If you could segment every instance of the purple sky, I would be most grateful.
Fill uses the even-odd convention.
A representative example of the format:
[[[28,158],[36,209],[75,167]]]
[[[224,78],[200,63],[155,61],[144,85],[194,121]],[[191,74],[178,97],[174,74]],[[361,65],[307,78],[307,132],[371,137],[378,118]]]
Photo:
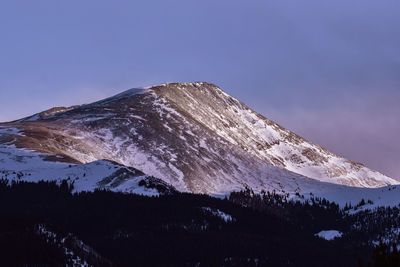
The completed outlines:
[[[102,1],[1,0],[0,8],[0,121],[13,120],[58,105],[70,105],[93,101],[133,87],[176,81],[207,81],[215,83],[259,112],[311,140],[325,146],[335,152],[365,164],[395,178],[400,178],[400,51],[400,1],[328,0],[287,1],[283,0],[257,1],[217,0]]]

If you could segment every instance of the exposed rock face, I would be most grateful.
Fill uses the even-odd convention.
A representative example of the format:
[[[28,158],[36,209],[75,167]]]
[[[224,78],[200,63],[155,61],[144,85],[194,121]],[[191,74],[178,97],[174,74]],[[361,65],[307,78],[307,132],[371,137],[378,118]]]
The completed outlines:
[[[3,134],[0,138],[0,142],[14,144],[18,147],[28,148],[38,151],[60,155],[64,160],[85,163],[102,159],[111,160],[127,166],[133,167],[147,174],[161,179],[175,186],[178,190],[195,192],[221,194],[247,186],[257,190],[284,190],[288,192],[304,191],[316,185],[319,181],[361,187],[378,187],[398,183],[397,181],[337,155],[287,130],[252,110],[214,85],[202,83],[173,83],[142,89],[132,89],[115,96],[90,104],[49,113],[45,116],[40,116],[2,125],[18,129],[19,133]]]

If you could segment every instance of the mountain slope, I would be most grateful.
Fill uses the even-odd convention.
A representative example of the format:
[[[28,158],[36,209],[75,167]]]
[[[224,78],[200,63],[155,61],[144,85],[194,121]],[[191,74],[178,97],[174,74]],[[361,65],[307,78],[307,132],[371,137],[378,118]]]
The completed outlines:
[[[88,191],[93,191],[96,189],[105,189],[117,192],[132,193],[150,196],[154,196],[175,191],[173,187],[158,179],[147,176],[143,173],[133,168],[124,166],[111,161],[103,160],[94,161],[86,164],[77,164],[57,161],[59,160],[63,161],[63,158],[57,155],[39,153],[24,149],[18,149],[12,146],[0,145],[0,178],[15,182],[24,181],[32,182],[45,181],[56,181],[60,183],[64,180],[73,185],[75,192]]]
[[[72,108],[56,109],[41,116],[35,116],[10,123],[0,125],[3,129],[16,129],[8,133],[4,130],[0,138],[0,143],[9,144],[42,152],[56,154],[65,161],[83,163],[106,159],[135,168],[147,174],[161,179],[175,186],[178,190],[200,193],[223,194],[246,187],[252,187],[255,191],[266,190],[273,190],[290,193],[311,191],[329,187],[327,183],[360,187],[379,187],[399,183],[395,180],[332,153],[327,150],[304,139],[253,111],[236,99],[228,95],[214,85],[207,83],[173,83],[142,89],[132,89],[115,96],[90,104]]]

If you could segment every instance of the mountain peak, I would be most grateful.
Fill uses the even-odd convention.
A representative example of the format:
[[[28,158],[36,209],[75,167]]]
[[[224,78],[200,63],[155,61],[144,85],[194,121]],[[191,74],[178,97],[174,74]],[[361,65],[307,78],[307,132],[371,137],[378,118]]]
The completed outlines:
[[[196,82],[184,82],[164,83],[159,85],[155,85],[148,87],[144,87],[147,89],[158,88],[162,87],[173,88],[177,88],[184,89],[189,87],[193,87],[197,88],[202,87],[207,87],[212,88],[212,87],[221,89],[217,86],[214,84],[207,82],[202,81],[198,81]]]
[[[223,94],[227,95],[221,88],[214,84],[206,82],[183,82],[181,83],[166,83],[164,84],[147,87],[147,89],[154,91],[157,93],[164,95],[168,95],[168,91],[188,91],[186,92],[194,91],[214,93]]]
[[[256,191],[271,190],[297,192],[318,181],[360,187],[376,187],[399,183],[392,179],[337,155],[296,135],[252,110],[238,100],[222,91],[218,86],[205,82],[192,82],[190,83],[170,83],[143,88],[131,89],[106,99],[67,111],[56,113],[47,119],[41,120],[34,124],[21,121],[13,126],[21,130],[22,134],[16,134],[3,140],[15,142],[16,146],[59,155],[84,163],[105,159],[138,169],[144,173],[164,180],[182,191],[186,191],[219,194],[249,187]]]
[[[185,82],[181,83],[167,83],[145,87],[142,87],[129,89],[111,97],[89,104],[90,106],[97,105],[106,105],[121,101],[131,100],[141,95],[149,93],[154,93],[158,95],[166,97],[170,96],[172,97],[175,93],[179,93],[179,91],[187,93],[191,91],[208,92],[218,92],[219,94],[224,93],[226,96],[227,94],[222,91],[222,89],[215,85],[207,82]]]

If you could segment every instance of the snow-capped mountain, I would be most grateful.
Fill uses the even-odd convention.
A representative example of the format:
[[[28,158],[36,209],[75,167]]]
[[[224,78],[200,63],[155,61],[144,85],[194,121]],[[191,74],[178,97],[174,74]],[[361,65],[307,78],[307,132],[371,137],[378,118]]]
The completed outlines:
[[[100,160],[108,160],[140,171],[147,175],[161,179],[179,190],[198,193],[223,194],[248,187],[256,191],[267,190],[275,190],[280,192],[299,193],[331,190],[342,185],[357,187],[372,188],[398,184],[399,182],[364,166],[339,156],[287,130],[252,110],[238,100],[227,94],[214,84],[200,83],[173,83],[139,89],[132,89],[112,97],[90,104],[68,108],[56,108],[13,122],[0,124],[0,143],[9,150],[11,145],[16,152],[21,148],[48,154],[48,159],[58,162],[81,163],[86,165],[73,165],[80,167],[95,164]],[[125,180],[119,184],[129,183]]]

